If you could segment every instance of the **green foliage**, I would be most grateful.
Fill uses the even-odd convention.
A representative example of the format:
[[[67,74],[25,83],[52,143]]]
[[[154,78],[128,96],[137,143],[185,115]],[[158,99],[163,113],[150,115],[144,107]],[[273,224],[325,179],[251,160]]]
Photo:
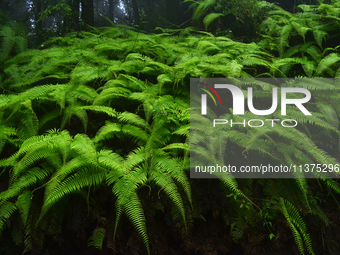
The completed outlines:
[[[308,77],[338,77],[339,70],[337,49],[338,44],[337,41],[340,35],[338,31],[339,8],[339,4],[336,0],[333,4],[322,4],[317,6],[311,5],[299,5],[301,12],[293,14],[281,9],[269,12],[269,16],[261,25],[261,30],[263,38],[260,44],[269,49],[273,54],[281,56],[274,65],[281,73],[275,74],[284,77],[298,76],[292,70],[302,66],[303,74]]]
[[[187,0],[183,2],[194,2],[188,7],[194,9],[192,20],[197,23],[196,27],[201,28],[201,20],[202,21],[207,32],[208,28],[216,34],[227,34],[225,33],[231,30],[236,37],[241,36],[240,29],[243,29],[242,36],[249,37],[244,39],[248,41],[251,38],[257,38],[256,31],[258,30],[258,26],[266,16],[266,11],[277,8],[273,5],[265,1],[251,0],[252,1],[238,0],[233,0],[229,1],[223,0],[201,0],[197,1]],[[216,25],[211,29],[211,24]]]
[[[18,21],[14,21],[9,18],[7,14],[0,10],[0,71],[4,67],[3,64],[5,62],[11,57],[26,50],[27,48],[27,41],[26,37],[28,32],[24,24]]]
[[[225,77],[230,78],[316,76],[339,77],[339,48],[325,41],[334,27],[338,8],[336,4],[305,7],[302,14],[292,14],[279,10],[272,12],[262,26],[265,35],[260,43],[243,43],[207,32],[198,32],[191,28],[183,30],[169,30],[149,35],[124,27],[100,28],[95,31],[74,33],[45,42],[41,49],[24,51],[12,58],[15,32],[4,25],[7,36],[3,48],[8,52],[3,63],[0,103],[0,165],[2,176],[8,187],[0,193],[0,231],[15,225],[21,230],[13,238],[16,243],[24,244],[27,252],[44,249],[44,238],[60,234],[66,228],[63,224],[69,213],[66,209],[72,205],[73,197],[80,198],[76,205],[87,204],[87,217],[98,220],[86,238],[89,246],[104,250],[112,247],[123,239],[122,229],[128,229],[128,221],[138,234],[146,252],[152,255],[153,249],[151,235],[156,226],[152,223],[156,214],[171,215],[166,224],[190,236],[194,224],[203,219],[214,218],[223,221],[234,241],[250,243],[246,239],[245,231],[256,231],[279,243],[280,235],[273,231],[276,225],[285,230],[289,228],[300,253],[314,254],[314,242],[305,218],[313,217],[327,226],[328,220],[316,197],[321,188],[340,194],[340,187],[336,179],[305,180],[298,174],[295,179],[236,179],[231,176],[217,181],[206,180],[202,188],[198,180],[189,180],[189,138],[205,144],[199,154],[215,164],[225,158],[247,162],[257,162],[264,157],[280,164],[300,164],[318,162],[338,163],[339,83],[302,82],[294,85],[316,92],[309,118],[291,108],[287,117],[298,120],[299,127],[288,130],[279,127],[258,129],[244,128],[231,129],[226,126],[218,130],[221,139],[215,144],[206,137],[190,135],[190,123],[199,122],[203,134],[213,132],[201,115],[190,118],[189,95],[189,78]],[[207,30],[219,19],[225,18],[236,5],[233,1],[223,8],[220,1],[198,1],[193,4],[195,18],[203,18]],[[272,86],[258,82],[256,98],[270,98]],[[235,13],[236,17],[244,22],[251,13],[261,15],[242,2],[248,9],[243,13]],[[106,206],[92,205],[98,196],[104,197]],[[325,14],[327,18],[317,19],[315,12]],[[254,119],[253,115],[247,112],[243,119]],[[231,118],[231,111],[224,117]]]
[[[71,16],[72,11],[71,8],[67,2],[68,1],[63,0],[62,1],[53,6],[52,5],[48,6],[45,10],[39,13],[40,18],[36,21],[39,22],[41,22],[44,18],[53,16],[59,14],[67,16]]]
[[[92,235],[89,241],[88,245],[99,249],[100,251],[102,248],[103,242],[105,235],[105,229],[101,227],[99,227],[94,230]]]
[[[309,254],[314,254],[311,243],[311,240],[309,234],[307,234],[307,229],[305,224],[303,220],[294,206],[290,203],[282,198],[281,197],[280,202],[281,209],[290,226],[291,229],[296,243],[301,254],[304,254],[304,242],[305,244]]]

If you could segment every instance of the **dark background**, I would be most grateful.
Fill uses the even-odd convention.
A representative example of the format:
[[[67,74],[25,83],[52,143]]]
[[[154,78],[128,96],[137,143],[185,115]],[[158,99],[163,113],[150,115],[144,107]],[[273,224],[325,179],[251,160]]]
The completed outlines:
[[[0,9],[10,15],[6,16],[11,19],[24,22],[27,26],[29,34],[29,46],[34,48],[40,45],[44,41],[51,37],[58,36],[63,36],[69,32],[84,30],[94,27],[110,26],[119,24],[126,25],[148,32],[155,32],[157,27],[174,29],[187,27],[191,26],[192,8],[188,8],[192,2],[185,2],[181,0],[47,0],[2,0],[0,3]],[[296,12],[298,4],[316,4],[317,0],[281,0],[277,1],[271,0],[270,2],[275,3],[286,10],[292,12]],[[203,25],[199,23],[200,29],[204,29]]]

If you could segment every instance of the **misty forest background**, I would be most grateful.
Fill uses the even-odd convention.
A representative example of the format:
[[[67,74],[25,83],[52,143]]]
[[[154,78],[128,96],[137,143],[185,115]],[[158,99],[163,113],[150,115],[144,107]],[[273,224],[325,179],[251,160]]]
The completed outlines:
[[[301,77],[340,78],[340,1],[282,1],[272,2],[253,0],[106,0],[1,0],[0,9],[0,254],[69,254],[170,254],[340,254],[340,184],[338,180],[321,178],[307,179],[301,174],[290,179],[190,179],[189,143],[190,129],[190,78],[204,77],[249,78],[253,77],[270,78]],[[221,131],[221,148],[228,159],[259,165],[263,157],[279,164],[340,163],[339,142],[340,85],[328,80],[321,84],[301,84],[315,95],[308,109],[313,114],[307,118],[297,110],[290,110],[287,117],[299,121],[297,128],[256,129],[239,127]],[[258,84],[256,98],[271,99],[271,88]],[[208,150],[201,153],[213,160],[215,156]],[[200,121],[207,132],[211,128]],[[249,112],[243,118],[253,118]]]

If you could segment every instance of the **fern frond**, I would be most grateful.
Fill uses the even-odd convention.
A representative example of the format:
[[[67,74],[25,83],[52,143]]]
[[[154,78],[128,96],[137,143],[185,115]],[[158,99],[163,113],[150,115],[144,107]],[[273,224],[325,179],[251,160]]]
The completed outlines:
[[[98,171],[96,168],[92,169],[84,169],[60,182],[58,186],[53,189],[46,197],[44,203],[42,207],[40,216],[39,221],[40,221],[51,207],[58,201],[64,197],[69,194],[80,190],[85,187],[96,185],[100,185],[103,181],[105,179],[106,173],[102,171]]]
[[[285,47],[288,47],[289,45],[288,38],[289,40],[289,35],[292,29],[292,27],[289,23],[289,25],[286,25],[282,28],[281,33],[279,40],[279,49],[280,55],[283,54]]]
[[[92,246],[100,250],[102,250],[102,247],[106,231],[104,228],[100,227],[97,227],[93,232],[88,242],[88,247]]]
[[[136,190],[139,184],[145,182],[145,175],[140,175],[139,172],[135,172],[128,175],[116,182],[113,188],[113,192],[117,197],[116,206],[118,214],[122,209],[124,211],[140,235],[146,247],[148,254],[150,254],[149,242],[147,234],[146,221],[141,202],[136,192]],[[119,215],[117,215],[117,220],[119,220]],[[132,176],[135,174],[140,176]],[[118,223],[116,220],[116,225]]]
[[[131,91],[129,89],[120,87],[109,87],[111,85],[110,81],[113,83],[112,79],[105,85],[108,86],[108,87],[103,89],[99,95],[97,96],[93,102],[93,105],[101,105],[106,104],[107,101],[112,101],[112,100],[120,97],[127,98],[131,93]]]
[[[220,13],[210,13],[204,18],[203,22],[205,26],[206,31],[207,31],[209,26],[213,21],[222,16],[224,16],[224,14]]]
[[[291,203],[281,198],[280,201],[280,207],[283,213],[283,214],[287,220],[293,233],[294,238],[297,245],[300,253],[304,255],[304,243],[309,253],[314,255],[314,253],[312,247],[311,239],[307,231],[306,225],[296,209],[295,208]]]
[[[16,210],[17,208],[15,204],[11,202],[8,201],[4,203],[0,206],[0,234],[4,229],[5,225],[10,217],[11,217]]]
[[[115,110],[110,107],[106,106],[92,105],[88,105],[90,106],[83,106],[79,107],[80,109],[89,110],[96,112],[99,112],[104,113],[111,117],[117,117],[117,114]]]
[[[196,7],[193,15],[193,19],[196,19],[200,18],[207,9],[208,8],[213,5],[216,1],[217,0],[208,0],[206,1],[202,1],[198,2],[197,6],[194,7]]]
[[[176,185],[173,180],[168,174],[164,173],[161,174],[159,173],[156,174],[156,172],[161,171],[161,167],[160,169],[155,168],[157,169],[154,169],[153,173],[150,177],[152,181],[153,181],[163,190],[164,190],[167,195],[175,205],[177,210],[179,211],[183,221],[186,231],[187,227],[186,218],[184,205],[181,197]],[[162,160],[161,158],[160,161]]]
[[[333,65],[339,61],[340,61],[340,55],[336,53],[332,53],[330,54],[321,60],[316,70],[316,74],[319,75],[321,74],[328,69]]]
[[[17,202],[16,200],[16,205],[20,213],[23,224],[26,225],[28,219],[31,202],[32,195],[30,191],[28,190],[24,191],[26,192],[21,193],[18,197]]]
[[[96,135],[93,139],[95,143],[97,143],[103,140],[109,139],[114,137],[115,135],[119,137],[120,136],[119,134],[121,131],[121,125],[117,123],[114,123],[107,121],[106,124],[99,129]]]
[[[231,224],[231,230],[230,230],[232,238],[236,241],[242,238],[243,235],[246,227],[247,226],[247,222],[242,218],[237,218],[235,222]]]
[[[118,118],[120,121],[128,123],[133,124],[141,128],[142,128],[146,129],[148,125],[146,121],[144,119],[137,115],[132,113],[126,112],[124,112],[119,114]]]

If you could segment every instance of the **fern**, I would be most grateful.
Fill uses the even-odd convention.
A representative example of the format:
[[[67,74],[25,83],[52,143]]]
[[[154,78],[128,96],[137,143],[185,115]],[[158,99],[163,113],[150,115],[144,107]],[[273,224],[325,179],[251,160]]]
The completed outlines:
[[[276,215],[281,211],[291,229],[299,251],[313,253],[311,242],[302,214],[315,214],[327,225],[327,218],[311,198],[319,186],[312,187],[314,180],[305,180],[303,174],[290,175],[296,179],[283,180],[237,179],[231,174],[217,181],[206,180],[201,189],[197,180],[189,180],[190,160],[217,163],[240,160],[244,163],[259,162],[263,159],[279,164],[301,164],[317,162],[337,163],[335,148],[338,144],[338,83],[327,80],[300,80],[282,85],[307,88],[315,95],[311,108],[312,116],[307,116],[289,107],[287,116],[300,122],[297,128],[287,130],[278,126],[259,129],[223,127],[212,131],[211,122],[199,115],[190,115],[188,80],[192,77],[212,77],[247,78],[251,77],[334,76],[339,72],[337,47],[327,41],[335,27],[329,26],[329,20],[336,20],[336,6],[329,7],[303,7],[303,13],[293,14],[278,9],[261,25],[265,35],[260,43],[242,43],[223,36],[216,36],[209,32],[200,32],[192,28],[167,30],[159,34],[143,34],[135,31],[125,27],[100,28],[95,31],[75,33],[62,38],[53,38],[40,50],[25,51],[12,58],[6,57],[2,79],[0,101],[1,116],[0,133],[1,168],[8,177],[8,188],[0,193],[1,229],[9,222],[22,222],[25,232],[26,252],[42,249],[44,234],[61,233],[66,209],[73,194],[82,194],[87,201],[96,200],[94,194],[106,195],[102,190],[110,190],[109,203],[115,206],[94,212],[88,211],[89,217],[98,218],[104,214],[109,224],[98,225],[88,241],[88,245],[104,250],[105,238],[112,244],[114,235],[121,242],[120,230],[124,214],[140,236],[149,254],[153,253],[148,234],[153,225],[148,222],[149,216],[157,211],[165,214],[170,204],[174,225],[190,234],[198,218],[214,217],[220,213],[236,241],[246,237],[245,232],[251,228],[263,231],[263,221],[280,224],[282,220]],[[213,28],[214,20],[226,18],[227,10],[217,6],[221,1],[196,1],[192,6],[197,17],[203,18],[207,30]],[[254,83],[258,91],[253,97],[268,99],[273,85],[258,81]],[[201,207],[199,199],[207,197],[206,191],[210,192],[208,200],[225,201],[215,210]],[[13,31],[6,28],[9,54],[14,54],[16,46]],[[321,179],[325,186],[336,193],[340,190],[336,180]],[[189,158],[190,146],[189,140],[199,145],[197,150],[191,149],[198,157]],[[246,111],[242,119],[254,119],[254,115]],[[143,196],[144,188],[149,188],[149,198]],[[232,118],[232,112],[228,110],[223,118]],[[280,118],[280,114],[274,113],[271,118]],[[314,13],[324,13],[325,19]],[[215,13],[205,16],[210,9]],[[239,18],[248,21],[239,12]],[[156,206],[146,208],[150,202]],[[214,141],[210,135],[218,135]],[[238,122],[242,118],[233,116]],[[315,173],[311,177],[321,177]],[[242,89],[249,85],[241,84]]]
[[[331,72],[331,70],[326,70],[332,65],[333,65],[339,61],[340,59],[339,55],[335,53],[332,53],[321,60],[316,70],[316,74],[319,75],[323,73],[324,71]]]
[[[27,48],[27,43],[26,36],[27,32],[25,28],[25,25],[15,21],[8,20],[3,26],[1,23],[0,30],[0,46],[1,44],[0,62],[3,63],[9,58],[11,54],[24,52]]]
[[[215,20],[224,15],[221,13],[210,13],[204,18],[203,22],[205,26],[206,31],[207,31],[210,24]]]
[[[100,227],[94,230],[92,235],[88,243],[88,246],[92,246],[99,249],[100,250],[102,250],[103,241],[104,239],[106,230],[104,228]]]
[[[300,253],[304,255],[304,245],[305,245],[307,249],[309,254],[314,254],[311,241],[309,234],[307,234],[307,229],[305,224],[301,217],[293,205],[281,198],[280,201],[280,206],[283,213],[288,222],[293,233],[294,238],[297,245]]]
[[[125,211],[130,220],[135,227],[139,234],[140,234],[149,254],[150,252],[149,243],[146,229],[145,218],[141,203],[136,192],[137,185],[144,180],[145,182],[145,176],[138,170],[132,172],[124,178],[123,178],[114,185],[113,190],[117,197],[116,208],[117,208],[116,229],[119,222],[121,213],[121,212]]]
[[[2,232],[8,220],[11,216],[16,210],[17,209],[16,205],[11,202],[7,202],[1,206],[0,211],[0,231]]]
[[[28,190],[24,191],[26,192],[21,193],[18,197],[16,204],[19,211],[21,215],[22,222],[25,226],[26,225],[29,215],[29,211],[31,203],[31,199],[32,195],[30,191]]]

